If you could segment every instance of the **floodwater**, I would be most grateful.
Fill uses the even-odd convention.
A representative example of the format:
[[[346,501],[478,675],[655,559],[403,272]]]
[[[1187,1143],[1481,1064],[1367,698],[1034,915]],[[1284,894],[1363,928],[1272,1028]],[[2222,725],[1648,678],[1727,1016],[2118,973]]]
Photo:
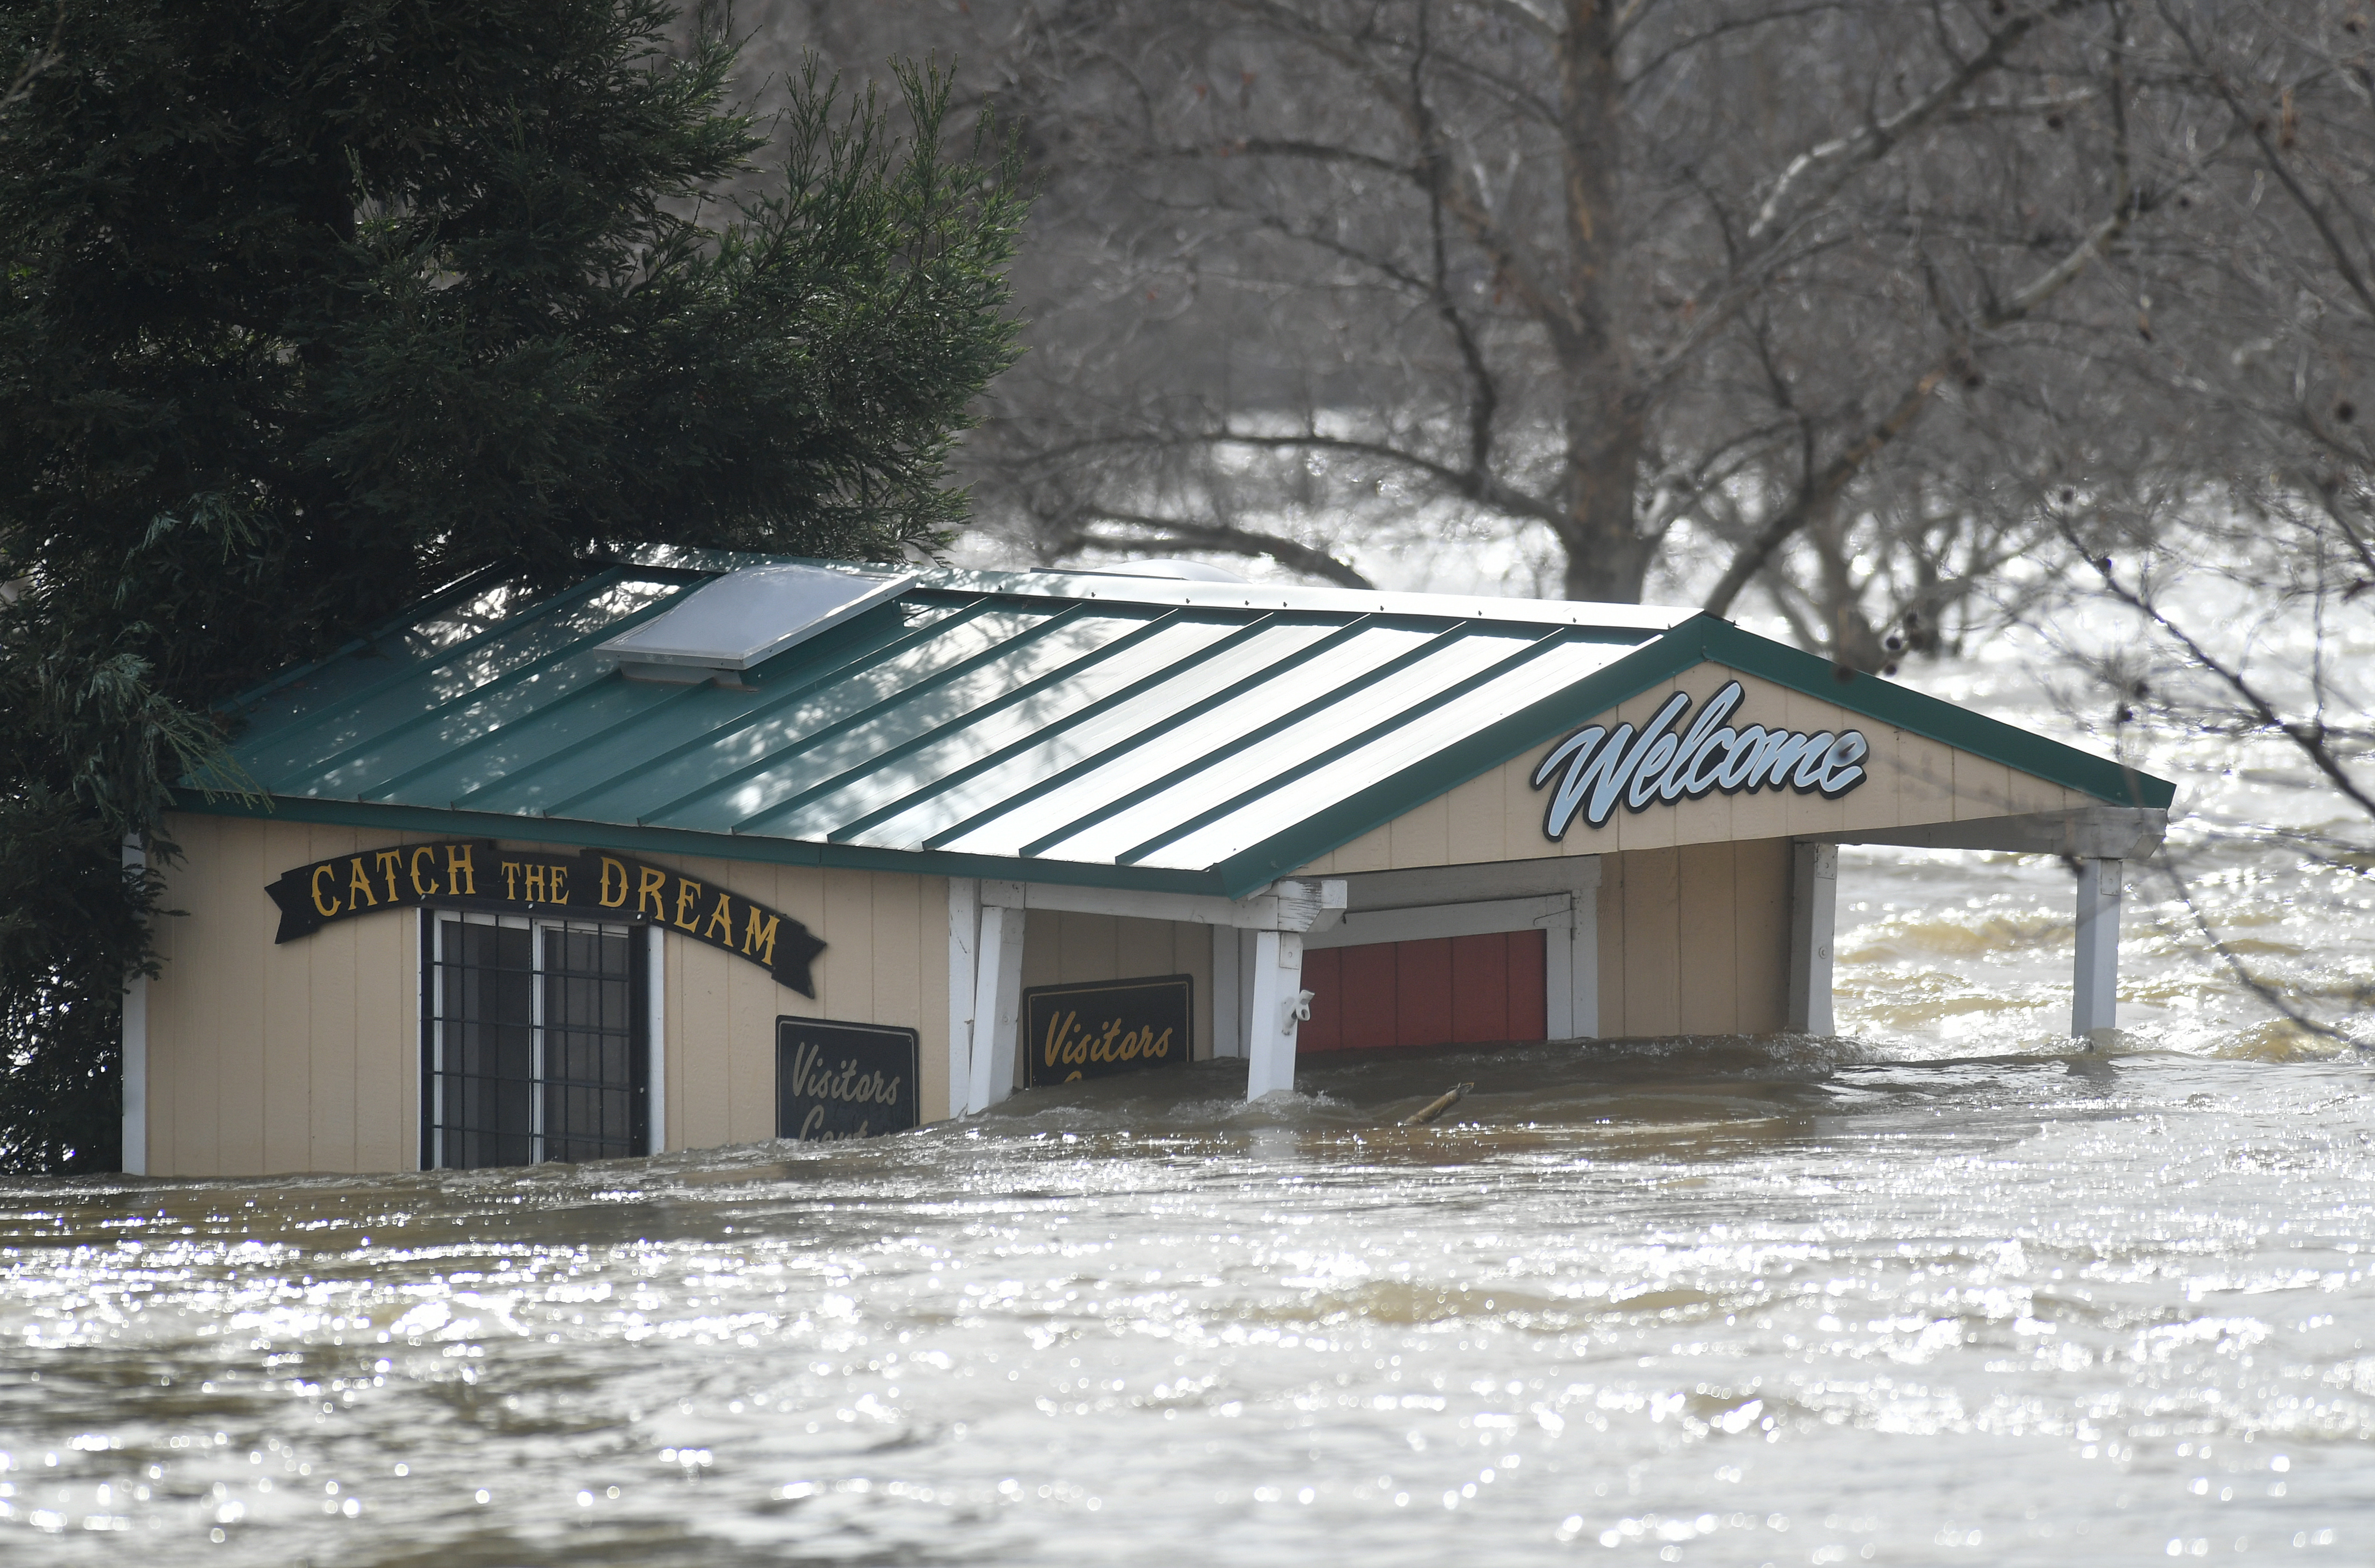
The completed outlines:
[[[2066,1042],[2070,879],[2058,862],[1858,850],[1844,857],[1838,1039],[1636,1041],[1306,1069],[1295,1097],[1245,1107],[1227,1063],[1022,1097],[992,1116],[854,1146],[762,1148],[519,1173],[216,1183],[95,1181],[0,1188],[0,1554],[10,1563],[635,1564],[839,1563],[2119,1563],[2181,1558],[2375,1561],[2375,1070],[2348,1045],[2278,1021],[2207,949],[2165,875],[2133,874],[2121,1043],[2089,1054]],[[2375,947],[2361,870],[2310,864],[2268,831],[2341,826],[2283,757],[2144,737],[2199,814],[2171,860],[2251,970],[2346,1013]],[[1934,673],[1950,696],[2017,705],[2001,666]],[[1460,1079],[1478,1089],[1443,1125],[1405,1130],[1392,1120]]]

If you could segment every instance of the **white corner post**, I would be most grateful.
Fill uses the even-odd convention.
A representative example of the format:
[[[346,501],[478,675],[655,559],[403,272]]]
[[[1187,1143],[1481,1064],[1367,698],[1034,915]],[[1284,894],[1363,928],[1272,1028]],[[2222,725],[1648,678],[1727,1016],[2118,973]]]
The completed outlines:
[[[1023,908],[989,906],[982,909],[979,925],[969,1081],[964,1114],[977,1114],[1006,1099],[1013,1092],[1018,1055],[1021,1002],[1021,976],[1027,914]]]
[[[1212,977],[1211,1006],[1214,1058],[1243,1057],[1247,1053],[1247,1024],[1249,1015],[1246,996],[1252,934],[1234,927],[1215,926],[1211,931]]]
[[[976,959],[980,929],[979,883],[975,878],[949,878],[948,1073],[948,1115],[964,1114],[971,1093],[973,1030],[977,983]]]
[[[122,1111],[122,1170],[126,1174],[147,1175],[148,1143],[148,1008],[149,979],[137,973],[127,980],[122,1000],[120,1067]],[[127,835],[123,843],[123,864],[127,871],[145,871],[148,865],[144,846],[136,836]]]
[[[1294,1089],[1298,1024],[1308,1019],[1310,994],[1301,986],[1304,940],[1301,933],[1263,930],[1254,932],[1247,1098],[1249,1102],[1269,1093]]]
[[[1323,935],[1341,925],[1348,906],[1348,885],[1341,879],[1306,881],[1288,879],[1273,884],[1266,895],[1243,901],[1252,940],[1243,950],[1251,972],[1247,977],[1247,1006],[1244,1029],[1248,1068],[1246,1096],[1248,1102],[1294,1088],[1299,1025],[1308,1020],[1312,993],[1303,987],[1302,973],[1306,933]]]
[[[1789,993],[1785,1027],[1791,1032],[1827,1036],[1834,1033],[1833,984],[1837,850],[1834,844],[1801,843],[1792,844]]]
[[[2088,857],[2077,861],[2076,895],[2076,937],[2072,1034],[2093,1044],[2102,1043],[2097,1032],[2115,1029],[2118,952],[2124,867],[2123,860]]]
[[[667,1152],[668,1081],[666,984],[666,935],[660,924],[646,925],[645,949],[647,1022],[647,1138],[649,1153],[656,1155]]]
[[[1589,1039],[1599,1037],[1599,944],[1597,913],[1600,864],[1595,855],[1579,863],[1564,918],[1534,921],[1546,931],[1545,963],[1546,1037],[1553,1041]]]

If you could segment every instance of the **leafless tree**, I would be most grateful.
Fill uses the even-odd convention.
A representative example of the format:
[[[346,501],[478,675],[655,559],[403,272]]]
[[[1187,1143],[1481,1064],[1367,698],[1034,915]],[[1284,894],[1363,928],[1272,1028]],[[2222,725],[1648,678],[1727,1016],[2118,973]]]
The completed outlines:
[[[1696,575],[1719,611],[1761,581],[1812,640],[1867,664],[1885,657],[1877,630],[1908,607],[1937,609],[2035,542],[2034,514],[1962,505],[2052,416],[2038,388],[2060,373],[2045,310],[2063,301],[2160,195],[2133,179],[2121,7],[2106,0],[2003,4],[1696,0],[1554,7],[1509,0],[1178,0],[1100,8],[1101,21],[1038,12],[1035,70],[1019,77],[1051,171],[1032,360],[1008,381],[982,453],[990,500],[1026,512],[1049,551],[1106,546],[1240,550],[1322,572],[1400,513],[1454,535],[1546,537],[1569,595],[1634,599],[1661,563],[1677,581]]]
[[[2098,337],[2089,363],[2098,417],[2068,424],[2039,447],[2038,472],[2051,476],[2032,504],[2060,554],[2029,575],[2050,586],[2026,613],[2093,671],[2105,731],[2140,726],[2165,744],[2206,744],[2230,762],[2300,786],[2289,820],[2198,819],[2191,834],[2198,865],[2286,846],[2304,867],[2356,885],[2361,902],[2375,864],[2375,696],[2367,673],[2375,641],[2375,452],[2365,425],[2375,388],[2375,76],[2369,72],[2369,18],[2357,3],[2156,0],[2140,17],[2129,69],[2148,81],[2162,122],[2146,146],[2178,195],[2146,242],[2123,249],[2105,271],[2133,306],[2128,330]],[[2375,1004],[2375,978],[2339,965],[2279,986],[2224,939],[2189,889],[2188,900],[2238,975],[2295,1020],[2316,1030]],[[2089,602],[2121,611],[2108,636],[2072,630]]]

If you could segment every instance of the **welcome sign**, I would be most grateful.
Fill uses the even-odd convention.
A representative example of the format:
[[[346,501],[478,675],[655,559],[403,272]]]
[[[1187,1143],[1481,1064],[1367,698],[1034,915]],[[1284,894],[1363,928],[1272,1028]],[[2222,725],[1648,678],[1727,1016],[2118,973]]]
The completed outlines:
[[[1043,986],[1025,990],[1022,998],[1028,1055],[1026,1083],[1034,1087],[1187,1062],[1191,1052],[1192,977],[1184,975]]]
[[[1735,679],[1719,690],[1682,735],[1673,732],[1694,701],[1686,693],[1674,693],[1637,732],[1630,723],[1580,728],[1554,746],[1532,775],[1532,786],[1540,790],[1556,775],[1559,781],[1546,806],[1543,829],[1548,839],[1560,841],[1578,813],[1592,829],[1603,826],[1620,800],[1632,813],[1717,792],[1728,795],[1786,788],[1837,799],[1863,783],[1870,745],[1860,730],[1807,734],[1753,724],[1736,729],[1726,722],[1744,699],[1743,686]]]
[[[799,922],[765,905],[616,852],[591,848],[562,857],[502,850],[493,840],[448,841],[388,848],[319,861],[288,870],[265,890],[280,912],[276,945],[309,936],[333,921],[430,903],[509,911],[646,920],[758,964],[800,994],[814,997],[811,964],[826,945]]]

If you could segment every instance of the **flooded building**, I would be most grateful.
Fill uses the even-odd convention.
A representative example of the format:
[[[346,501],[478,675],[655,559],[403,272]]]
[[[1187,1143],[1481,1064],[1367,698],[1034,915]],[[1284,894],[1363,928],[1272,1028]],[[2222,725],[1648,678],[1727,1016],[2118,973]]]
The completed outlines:
[[[252,795],[179,794],[157,979],[135,984],[124,1032],[126,1169],[191,1175],[484,1166],[614,1157],[763,1139],[865,1136],[985,1108],[1026,1086],[1217,1056],[1246,1058],[1248,1097],[1292,1088],[1298,1056],[1317,1052],[1689,1033],[1827,1032],[1837,845],[1872,843],[2064,855],[2079,867],[2074,1033],[2112,1026],[2121,867],[2158,843],[2170,784],[1687,611],[1064,572],[908,572],[656,549],[556,595],[472,580],[331,657],[238,697],[233,750]]]

